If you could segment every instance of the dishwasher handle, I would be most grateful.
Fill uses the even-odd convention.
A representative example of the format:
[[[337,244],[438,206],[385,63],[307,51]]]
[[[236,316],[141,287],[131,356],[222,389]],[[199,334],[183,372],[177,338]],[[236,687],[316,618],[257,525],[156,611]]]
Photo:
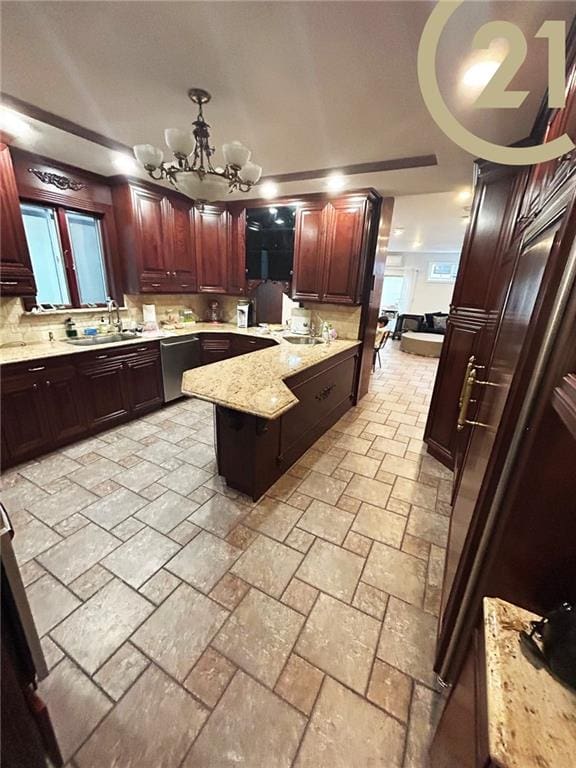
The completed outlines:
[[[165,341],[160,342],[161,347],[166,349],[182,345],[192,344],[199,343],[199,338],[195,336],[195,338],[178,341],[169,342]]]

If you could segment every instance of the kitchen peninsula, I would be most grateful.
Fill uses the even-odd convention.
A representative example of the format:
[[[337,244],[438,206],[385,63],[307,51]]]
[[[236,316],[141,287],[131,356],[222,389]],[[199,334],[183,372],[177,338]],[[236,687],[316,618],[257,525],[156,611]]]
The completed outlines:
[[[356,395],[360,342],[340,340],[329,343],[293,344],[286,338],[278,337],[276,346],[185,372],[182,387],[183,393],[214,403],[216,407],[216,437],[219,474],[223,476],[229,486],[257,499],[326,431],[354,404]]]

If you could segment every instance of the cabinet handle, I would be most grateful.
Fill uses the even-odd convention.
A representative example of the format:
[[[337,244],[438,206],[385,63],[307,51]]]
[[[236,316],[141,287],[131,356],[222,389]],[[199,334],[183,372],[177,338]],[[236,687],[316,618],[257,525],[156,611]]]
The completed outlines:
[[[181,287],[188,287],[188,284],[181,284],[180,288]]]
[[[155,284],[151,284],[151,287],[160,287],[160,284],[156,283]]]
[[[98,355],[97,354],[96,359],[105,359],[109,356],[106,354],[102,355]]]
[[[51,382],[52,381],[48,380],[47,379],[45,383],[48,388],[49,386],[50,388]]]
[[[32,390],[38,390],[38,384],[36,383],[34,383],[32,388],[34,389]]]
[[[326,387],[316,394],[315,398],[319,401],[321,401],[327,398],[331,393],[335,387],[336,386],[335,384],[331,384]]]
[[[146,351],[149,349],[146,347],[141,347],[137,348],[137,351],[142,352],[142,351]]]
[[[37,367],[29,368],[28,371],[31,372],[35,372],[45,370],[45,366],[39,366]]]
[[[166,274],[168,276],[170,276],[171,272],[169,271],[167,271]]]
[[[18,281],[0,281],[0,283],[1,285],[14,286],[18,285]]]

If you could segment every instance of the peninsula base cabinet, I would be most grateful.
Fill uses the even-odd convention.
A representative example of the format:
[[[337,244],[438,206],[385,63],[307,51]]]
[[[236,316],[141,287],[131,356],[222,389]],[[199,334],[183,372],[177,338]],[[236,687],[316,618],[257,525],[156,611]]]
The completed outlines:
[[[152,342],[141,346],[91,352],[61,357],[2,366],[1,430],[2,434],[2,467],[8,467],[33,458],[159,407],[163,401],[161,369],[158,343]]]
[[[291,409],[277,419],[269,420],[220,406],[216,406],[216,423],[218,470],[229,486],[250,496],[256,501],[278,480],[297,459],[353,405],[355,380],[360,351],[359,346],[333,357],[289,378],[285,382],[300,401]]]

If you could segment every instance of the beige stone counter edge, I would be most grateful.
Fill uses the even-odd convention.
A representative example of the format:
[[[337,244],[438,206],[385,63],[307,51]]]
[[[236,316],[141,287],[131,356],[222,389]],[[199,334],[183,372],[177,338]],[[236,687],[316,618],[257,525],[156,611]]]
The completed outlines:
[[[337,340],[328,345],[296,347],[278,337],[278,347],[265,349],[184,372],[182,388],[184,394],[244,413],[269,420],[275,420],[298,404],[299,400],[283,380],[314,366],[329,358],[360,345],[359,340]],[[235,390],[233,398],[227,393],[231,382]],[[290,364],[282,359],[290,348]],[[293,363],[296,357],[300,357],[298,364]],[[222,395],[221,388],[226,388],[226,392]],[[263,403],[259,408],[256,401]]]
[[[77,354],[91,351],[112,349],[150,342],[181,335],[192,335],[196,333],[234,333],[240,335],[255,336],[280,342],[283,337],[272,334],[262,334],[259,328],[239,329],[235,324],[218,323],[220,324],[197,323],[185,328],[167,331],[152,335],[144,335],[137,338],[108,344],[102,343],[97,345],[77,346],[68,343],[64,340],[60,340],[41,342],[34,342],[21,346],[0,347],[0,366],[14,363],[27,362],[40,359]]]

